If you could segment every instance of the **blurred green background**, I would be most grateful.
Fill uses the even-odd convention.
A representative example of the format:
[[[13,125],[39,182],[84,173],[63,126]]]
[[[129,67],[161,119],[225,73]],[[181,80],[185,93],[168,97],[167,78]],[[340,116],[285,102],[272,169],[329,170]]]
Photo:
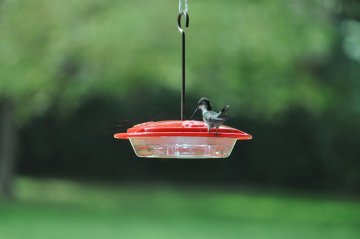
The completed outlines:
[[[237,143],[230,158],[217,160],[165,160],[136,158],[129,142],[112,139],[115,132],[123,132],[136,123],[180,118],[181,57],[180,36],[176,24],[178,1],[82,0],[48,1],[44,0],[0,0],[0,239],[35,238],[246,238],[360,238],[360,2],[356,0],[259,0],[189,1],[190,26],[187,30],[187,118],[191,115],[199,98],[205,96],[211,99],[216,110],[230,104],[230,119],[226,124],[254,135],[253,140]]]

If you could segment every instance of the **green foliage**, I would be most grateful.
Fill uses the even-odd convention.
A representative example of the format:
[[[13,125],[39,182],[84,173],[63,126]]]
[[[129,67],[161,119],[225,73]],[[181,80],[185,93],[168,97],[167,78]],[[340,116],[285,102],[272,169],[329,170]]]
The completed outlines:
[[[130,97],[134,88],[154,84],[170,89],[179,90],[180,68],[180,37],[176,27],[177,2],[161,0],[149,1],[122,1],[70,0],[53,2],[44,0],[24,1],[2,1],[0,23],[2,31],[0,38],[1,81],[0,86],[0,94],[9,97],[17,103],[17,111],[20,120],[25,120],[35,114],[40,114],[57,105],[62,111],[70,111],[95,96],[107,96],[119,98]],[[334,40],[334,32],[327,9],[316,1],[305,1],[295,2],[282,0],[262,1],[203,1],[190,2],[190,27],[187,31],[188,47],[188,82],[189,92],[197,97],[205,95],[223,102],[232,102],[234,114],[241,114],[237,109],[244,109],[251,115],[271,116],[275,113],[282,112],[293,105],[301,105],[313,110],[321,110],[326,102],[326,95],[316,77],[307,70],[307,66],[311,65],[327,56]]]

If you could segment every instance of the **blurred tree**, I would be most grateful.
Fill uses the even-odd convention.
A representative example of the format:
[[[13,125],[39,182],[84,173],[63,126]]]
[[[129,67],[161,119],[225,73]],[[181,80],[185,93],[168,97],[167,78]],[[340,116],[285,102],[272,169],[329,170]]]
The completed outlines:
[[[9,100],[3,100],[2,102],[0,116],[1,121],[0,130],[0,194],[6,199],[12,199],[13,195],[14,173],[16,153],[17,140],[16,129],[13,112],[14,109],[13,106]]]

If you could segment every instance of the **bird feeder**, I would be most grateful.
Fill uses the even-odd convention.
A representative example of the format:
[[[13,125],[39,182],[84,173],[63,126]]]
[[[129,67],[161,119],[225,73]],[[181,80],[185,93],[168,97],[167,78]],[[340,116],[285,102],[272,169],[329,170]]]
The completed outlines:
[[[252,136],[237,129],[226,126],[222,126],[216,131],[212,129],[209,133],[207,126],[204,122],[200,121],[184,120],[186,121],[171,121],[149,122],[139,124],[127,130],[127,133],[118,133],[113,136],[118,139],[129,139],[135,152],[138,157],[160,158],[224,158],[229,156],[237,140],[242,140],[251,139]]]
[[[185,100],[185,32],[181,25],[181,18],[185,16],[185,21],[186,27],[189,27],[188,5],[186,0],[184,9],[182,9],[182,0],[179,0],[178,28],[181,34],[182,44],[182,78],[181,101],[181,120],[174,120],[154,122],[149,122],[138,124],[128,129],[126,133],[116,133],[113,138],[120,139],[129,139],[137,157],[158,158],[227,158],[231,153],[237,140],[247,140],[252,138],[252,136],[237,129],[222,125],[217,129],[212,129],[209,131],[207,126],[203,121],[189,120],[184,120]]]

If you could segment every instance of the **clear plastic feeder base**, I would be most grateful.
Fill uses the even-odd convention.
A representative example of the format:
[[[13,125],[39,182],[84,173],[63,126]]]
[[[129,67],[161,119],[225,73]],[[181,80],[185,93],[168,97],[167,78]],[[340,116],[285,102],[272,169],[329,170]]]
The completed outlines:
[[[118,133],[113,136],[117,139],[129,139],[137,157],[158,158],[225,158],[230,155],[237,140],[244,140],[251,139],[252,136],[239,130],[226,126],[220,126],[216,133],[215,128],[209,132],[205,123],[201,121],[171,121],[149,122],[136,125],[128,129],[126,133]]]
[[[138,138],[134,138],[130,139],[131,144],[135,152],[138,157],[159,158],[224,158],[228,157],[231,153],[234,146],[237,140],[232,138],[198,137],[184,137],[170,136],[168,137],[156,137]]]

